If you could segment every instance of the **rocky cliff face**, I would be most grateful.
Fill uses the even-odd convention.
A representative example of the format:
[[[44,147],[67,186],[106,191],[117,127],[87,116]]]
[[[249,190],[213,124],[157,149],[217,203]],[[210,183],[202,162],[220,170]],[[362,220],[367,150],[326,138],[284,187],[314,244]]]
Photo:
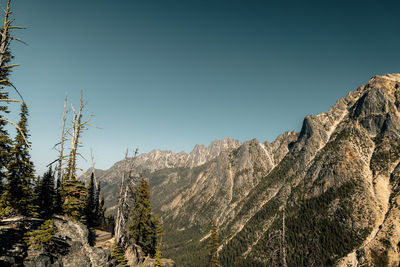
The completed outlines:
[[[400,115],[399,111],[400,75],[375,76],[369,82],[339,101],[326,113],[305,118],[299,138],[281,162],[253,188],[246,198],[238,206],[235,218],[221,226],[225,241],[221,248],[221,258],[226,263],[233,262],[239,266],[249,264],[260,266],[266,265],[307,266],[328,266],[336,264],[343,266],[394,266],[399,264],[399,229],[394,218],[398,217],[398,188],[397,174],[400,157],[399,151]]]

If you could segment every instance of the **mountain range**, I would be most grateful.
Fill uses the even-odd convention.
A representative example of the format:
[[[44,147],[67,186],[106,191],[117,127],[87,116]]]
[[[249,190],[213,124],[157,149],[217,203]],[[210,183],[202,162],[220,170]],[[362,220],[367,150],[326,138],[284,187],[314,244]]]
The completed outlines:
[[[149,179],[153,211],[161,217],[165,232],[162,249],[165,256],[174,259],[178,266],[205,266],[207,261],[207,245],[213,219],[217,222],[220,235],[219,259],[224,266],[398,266],[400,257],[400,101],[400,73],[372,77],[368,82],[337,101],[326,113],[306,116],[300,132],[287,132],[279,136],[272,142],[260,142],[255,139],[243,143],[227,138],[213,142],[207,147],[198,144],[191,153],[154,150],[135,158],[134,174]],[[113,213],[120,181],[119,170],[124,161],[119,161],[107,171],[96,170],[96,176],[102,182],[109,211]]]

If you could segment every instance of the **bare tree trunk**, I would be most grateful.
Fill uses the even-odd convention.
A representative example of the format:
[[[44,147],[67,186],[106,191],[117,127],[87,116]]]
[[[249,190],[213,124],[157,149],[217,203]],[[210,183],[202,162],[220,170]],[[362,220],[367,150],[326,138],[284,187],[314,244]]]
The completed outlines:
[[[20,42],[25,43],[23,41],[11,35],[12,29],[24,29],[24,27],[12,26],[12,22],[15,20],[10,20],[9,17],[11,13],[10,6],[11,0],[8,0],[7,5],[5,10],[3,9],[5,13],[4,18],[3,26],[1,30],[0,36],[0,66],[1,70],[5,71],[16,66],[19,66],[19,64],[4,65],[8,62],[7,56],[12,56],[8,54],[8,48],[12,40],[16,40]],[[5,76],[1,78],[0,83],[4,85],[11,85],[22,98],[18,91],[12,84],[5,75]],[[15,100],[7,99],[11,102],[15,102]]]
[[[68,178],[69,180],[76,179],[76,173],[75,175],[76,167],[77,149],[78,147],[80,134],[82,126],[81,121],[82,115],[82,111],[84,107],[82,94],[81,92],[80,102],[80,106],[78,111],[77,113],[75,109],[73,109],[73,131],[71,141],[71,150],[69,158],[68,174]]]
[[[115,239],[120,246],[125,247],[128,243],[128,232],[127,232],[129,216],[130,212],[130,208],[135,199],[133,188],[135,181],[132,176],[132,170],[134,166],[136,157],[138,153],[138,149],[137,148],[132,159],[128,159],[128,150],[126,150],[124,164],[121,171],[121,183],[119,195],[118,204],[117,214],[115,222]]]
[[[4,62],[6,58],[6,53],[10,42],[9,33],[9,27],[10,25],[9,16],[11,12],[10,11],[10,0],[9,0],[5,11],[3,27],[1,33],[0,53],[0,67],[3,68]],[[5,82],[7,81],[3,81],[1,82]]]
[[[64,107],[62,119],[62,128],[61,132],[60,149],[59,154],[57,171],[58,176],[58,180],[61,181],[62,177],[62,170],[64,155],[64,149],[65,133],[66,135],[65,130],[66,115],[67,111],[66,109],[67,101],[67,97],[66,95],[64,102]]]

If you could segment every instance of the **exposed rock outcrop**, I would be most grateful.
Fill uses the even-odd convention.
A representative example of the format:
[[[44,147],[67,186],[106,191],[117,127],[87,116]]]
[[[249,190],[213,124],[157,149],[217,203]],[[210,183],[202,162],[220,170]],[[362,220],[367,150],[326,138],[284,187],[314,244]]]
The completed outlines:
[[[37,229],[43,220],[31,218],[21,217],[12,218],[1,221],[0,230],[0,242],[1,246],[0,259],[1,266],[30,266],[40,267],[49,266],[112,266],[110,254],[109,250],[90,246],[88,242],[89,233],[87,227],[80,223],[71,221],[56,215],[53,219],[56,230],[52,239],[53,243],[49,250],[29,250],[23,239],[24,233]]]
[[[52,266],[57,267],[114,267],[118,265],[116,260],[112,259],[110,251],[114,242],[114,238],[95,246],[89,245],[89,232],[86,226],[78,222],[71,221],[59,216],[53,216],[54,225],[56,230],[52,239],[52,243],[49,248],[38,250],[33,250],[28,248],[23,238],[25,233],[29,231],[36,230],[43,222],[44,220],[26,217],[14,217],[0,221],[0,266],[5,267],[9,266],[44,267]],[[136,267],[150,267],[154,266],[154,259],[145,257],[138,246],[129,246],[125,254],[126,258],[129,262],[129,266]],[[161,260],[167,266],[175,266],[174,260],[166,259]]]

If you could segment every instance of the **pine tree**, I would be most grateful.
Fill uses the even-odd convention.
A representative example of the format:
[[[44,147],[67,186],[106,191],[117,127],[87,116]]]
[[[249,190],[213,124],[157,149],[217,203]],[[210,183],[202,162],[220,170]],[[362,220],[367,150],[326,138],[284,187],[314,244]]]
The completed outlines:
[[[94,175],[92,172],[90,182],[87,189],[88,193],[87,194],[86,207],[86,211],[87,225],[90,226],[94,226],[94,225],[97,220],[97,216],[95,208],[95,197],[96,191],[95,193],[94,179]]]
[[[26,141],[29,136],[27,128],[27,124],[28,110],[26,104],[23,102],[21,106],[20,120],[18,124],[20,131],[17,132],[11,151],[12,155],[7,167],[7,182],[5,196],[6,200],[17,213],[24,215],[28,215],[32,210],[32,200],[33,196],[32,191],[32,183],[34,179],[34,171],[33,164],[30,159],[29,147]]]
[[[114,236],[115,220],[114,216],[111,214],[109,214],[106,219],[106,224],[107,224],[109,229],[111,230],[112,236]]]
[[[153,255],[155,255],[161,244],[161,239],[164,233],[163,232],[163,228],[161,223],[157,215],[155,214],[154,213],[151,217],[151,246],[154,254],[150,254]]]
[[[6,122],[7,121],[1,120],[4,117],[2,113],[8,113],[7,107],[3,105],[0,105],[0,197],[4,191],[4,187],[3,183],[5,182],[6,176],[6,167],[8,164],[10,158],[11,142],[10,137],[9,139],[8,132],[5,130]],[[0,100],[6,98],[7,98],[6,93],[0,91]]]
[[[122,265],[123,266],[128,266],[127,261],[125,257],[123,249],[115,242],[111,253],[111,257],[117,260],[118,266]]]
[[[54,242],[53,238],[56,231],[56,228],[54,224],[54,221],[49,219],[45,221],[40,225],[39,229],[28,232],[24,234],[24,238],[26,243],[30,249],[35,250],[45,250],[49,251],[50,249],[54,247]]]
[[[160,228],[160,224],[156,216],[153,216],[151,212],[150,200],[149,185],[145,179],[141,179],[140,184],[136,187],[135,192],[136,198],[132,210],[130,218],[131,223],[129,227],[130,240],[134,243],[140,246],[145,254],[146,255],[154,256],[156,252],[156,248],[158,244],[158,241],[162,231]]]
[[[140,183],[135,190],[136,199],[132,210],[131,221],[129,228],[131,240],[136,244],[140,246],[145,254],[146,255],[150,254],[151,246],[150,248],[151,240],[151,231],[152,233],[151,224],[151,212],[149,187],[147,182],[145,179],[141,179]]]
[[[212,225],[211,235],[210,238],[210,242],[208,246],[209,252],[209,267],[221,267],[221,266],[218,259],[218,250],[219,244],[218,229],[217,224],[215,220],[213,220]]]
[[[54,212],[56,214],[62,214],[62,204],[61,187],[61,179],[59,178],[57,178],[56,187],[55,193],[56,193],[55,197]]]
[[[101,199],[99,204],[98,215],[98,220],[100,225],[104,225],[105,223],[105,211],[106,209],[104,205],[105,205],[104,194],[102,191],[101,195]]]
[[[161,252],[158,245],[156,247],[155,257],[154,255],[155,263],[155,267],[163,267],[164,265],[163,263],[162,265],[161,258]]]
[[[97,184],[97,189],[95,193],[94,204],[94,213],[96,216],[96,225],[100,225],[101,223],[98,217],[99,211],[100,199],[101,185],[99,181]]]
[[[32,192],[33,211],[31,212],[31,216],[39,218],[40,217],[39,210],[39,206],[38,201],[39,203],[39,198],[40,194],[42,179],[40,176],[37,176],[35,180],[33,182],[33,194]]]
[[[62,183],[61,195],[63,200],[62,207],[63,213],[75,220],[85,223],[87,222],[86,213],[86,208],[87,190],[83,182],[73,179],[72,180],[68,179],[64,179]]]
[[[9,99],[8,94],[4,87],[12,85],[8,78],[13,67],[18,65],[8,65],[13,58],[9,48],[11,41],[15,39],[11,34],[13,29],[20,29],[21,27],[12,26],[13,21],[9,17],[11,13],[10,6],[10,0],[8,0],[6,10],[5,8],[4,23],[0,31],[0,105],[0,175],[0,197],[4,192],[5,188],[4,184],[6,181],[6,168],[9,163],[11,154],[12,141],[9,137],[9,135],[5,128],[8,122],[5,115],[9,113],[7,105],[2,103],[16,102],[16,100]],[[7,203],[6,197],[1,197],[1,201],[0,206],[6,207],[11,203]]]
[[[38,212],[40,217],[46,219],[50,218],[54,214],[55,208],[55,202],[56,194],[54,186],[54,179],[53,172],[50,166],[48,170],[44,175],[42,179],[40,179],[36,185],[35,196],[36,194],[36,204],[38,208]]]

